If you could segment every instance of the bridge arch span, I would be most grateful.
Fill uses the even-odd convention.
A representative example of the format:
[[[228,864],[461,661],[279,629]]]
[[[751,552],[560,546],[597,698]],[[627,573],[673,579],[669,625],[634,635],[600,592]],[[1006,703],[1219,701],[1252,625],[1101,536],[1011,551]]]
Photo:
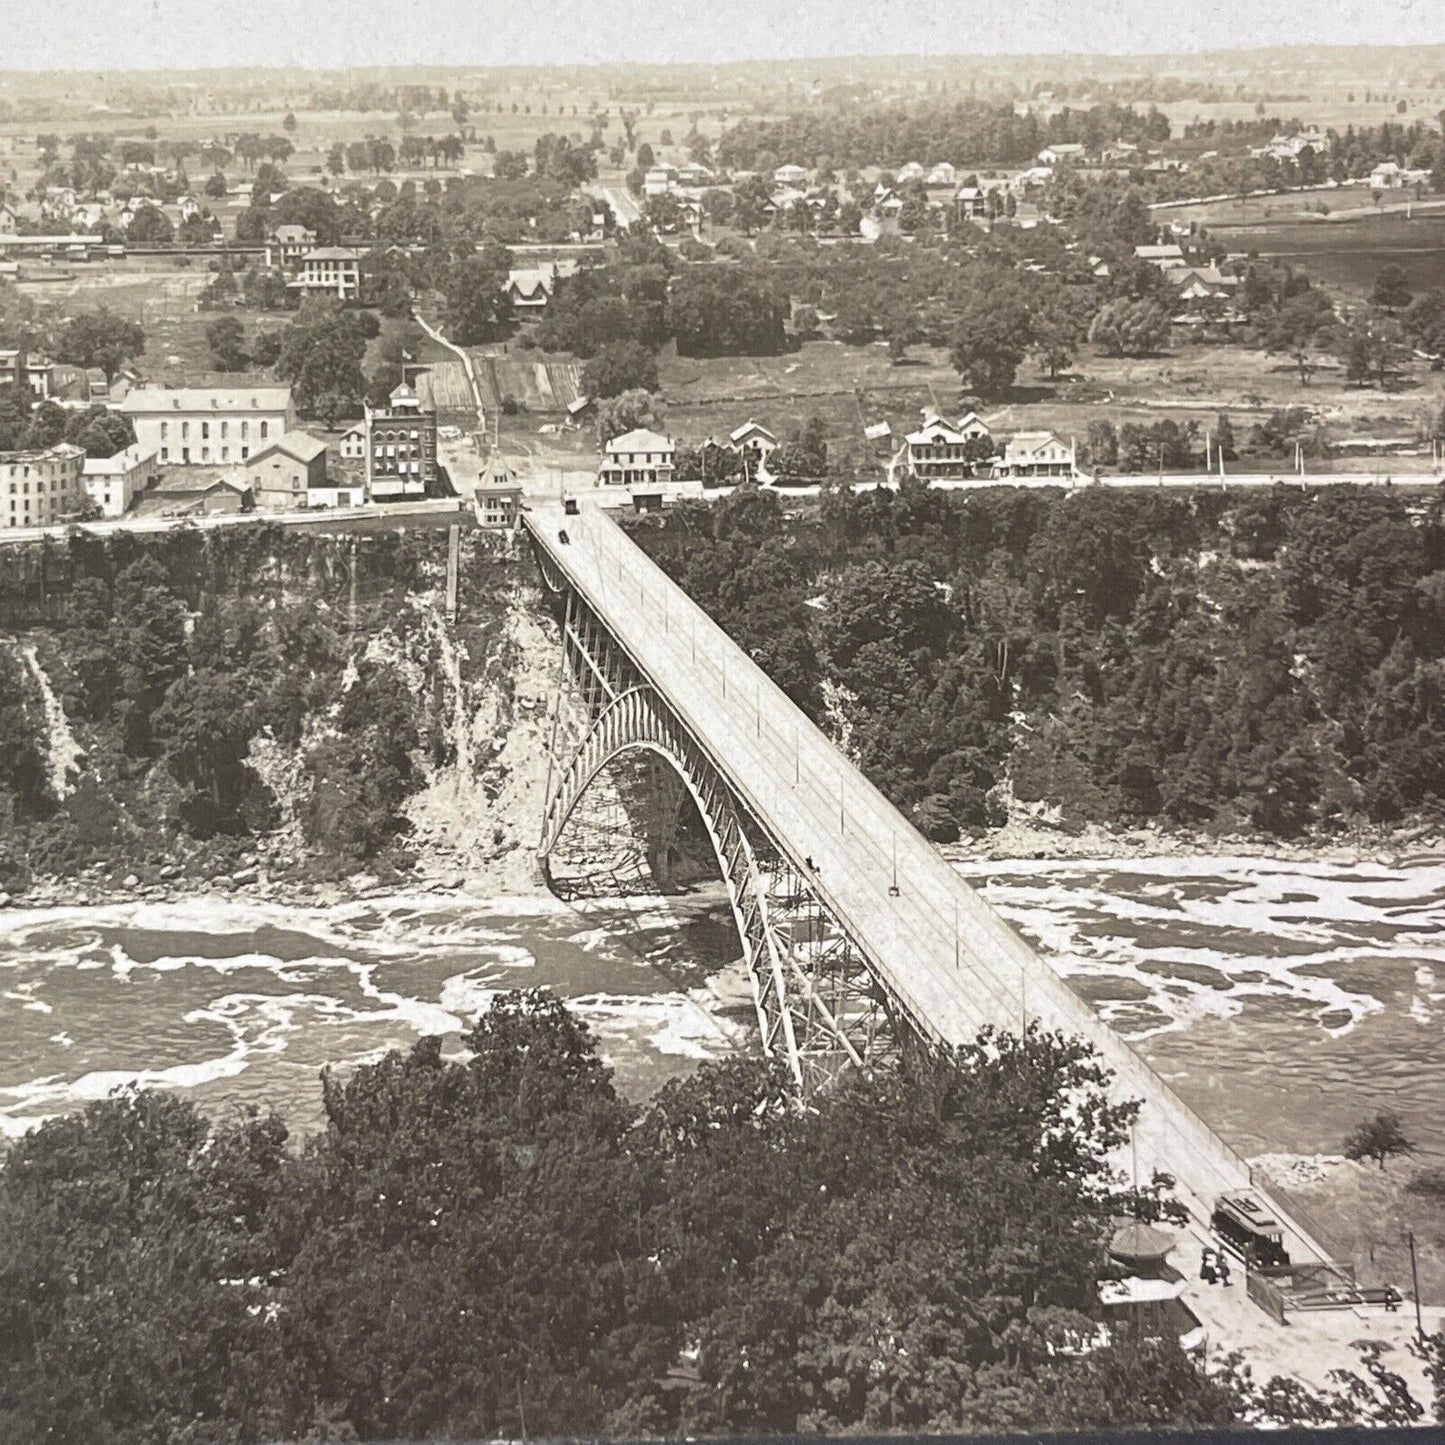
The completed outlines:
[[[766,884],[730,792],[652,687],[644,684],[627,688],[600,709],[557,783],[548,804],[539,851],[545,871],[566,826],[589,787],[606,767],[630,753],[647,752],[661,759],[676,773],[698,810],[722,873],[752,986],[764,1052],[785,1059],[799,1087],[803,1084],[802,1064],[788,994],[788,967],[779,949],[775,930],[769,926]]]

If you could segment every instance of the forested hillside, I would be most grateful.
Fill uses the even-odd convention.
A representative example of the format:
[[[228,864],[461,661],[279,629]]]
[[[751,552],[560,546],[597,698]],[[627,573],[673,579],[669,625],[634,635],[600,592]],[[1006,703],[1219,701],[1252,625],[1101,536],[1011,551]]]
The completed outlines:
[[[250,1441],[808,1433],[1220,1425],[1238,1419],[1418,1421],[1423,1409],[1377,1358],[1325,1397],[1286,1382],[1258,1388],[1236,1374],[1208,1379],[1174,1342],[1124,1330],[1110,1347],[1091,1347],[1115,1211],[1157,1217],[1158,1198],[1115,1191],[1101,1164],[1127,1134],[1128,1109],[1107,1102],[1096,1065],[1075,1043],[1039,1034],[987,1039],[954,1057],[846,1079],[801,1110],[787,1102],[786,1081],[758,1059],[710,1065],[636,1109],[620,1099],[586,1029],[555,999],[502,994],[466,1037],[467,1061],[444,1061],[436,1038],[325,1085],[326,1129],[304,1153],[291,1149],[281,1119],[250,1114],[210,1126],[187,1101],[158,1091],[103,1102],[19,1138],[0,1168],[0,1298],[0,1438],[113,1445]]]
[[[866,772],[937,841],[1003,821],[1017,801],[1058,806],[1065,823],[1157,824],[1291,836],[1353,824],[1438,819],[1445,796],[1445,501],[1378,488],[1278,489],[1246,495],[995,490],[948,494],[905,485],[901,492],[827,493],[818,505],[792,512],[774,495],[753,492],[634,524],[634,535],[859,761]]]
[[[330,536],[277,527],[211,533],[185,532],[6,549],[0,564],[0,839],[0,888],[13,892],[36,875],[146,881],[183,874],[204,877],[263,869],[275,877],[329,878],[363,868],[385,872],[408,866],[411,829],[404,808],[435,770],[455,765],[471,745],[464,725],[483,683],[505,697],[510,669],[505,616],[526,569],[474,533],[466,536],[465,620],[457,630],[442,624],[440,605],[446,531]]]

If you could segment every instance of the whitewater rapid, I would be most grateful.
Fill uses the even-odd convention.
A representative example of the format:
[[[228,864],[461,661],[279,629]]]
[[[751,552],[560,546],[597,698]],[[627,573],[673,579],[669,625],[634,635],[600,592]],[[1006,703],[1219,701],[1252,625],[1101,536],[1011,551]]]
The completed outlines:
[[[354,1064],[436,1034],[451,1048],[501,988],[552,987],[591,1025],[623,1088],[637,1097],[706,1060],[753,1045],[753,1022],[736,989],[711,986],[739,952],[724,896],[718,890],[687,901],[648,899],[569,907],[551,899],[400,895],[317,909],[209,898],[0,913],[0,1135],[124,1088],[151,1085],[184,1091],[213,1112],[239,1103],[281,1107],[299,1129],[318,1123],[321,1067]],[[1141,860],[964,863],[958,869],[1213,1124],[1247,1154],[1328,1154],[1366,1111],[1395,1107],[1427,1154],[1445,1152],[1445,860],[1342,865],[1232,856]]]
[[[449,895],[389,896],[320,909],[212,898],[0,913],[0,1134],[16,1135],[42,1119],[126,1088],[155,1086],[191,1091],[207,1107],[238,1102],[280,1107],[305,1125],[315,1122],[320,1068],[366,1062],[428,1035],[460,1036],[502,990],[540,985],[555,989],[589,1023],[622,1085],[638,1092],[738,1046],[738,1030],[706,982],[736,951],[714,898],[687,905],[635,900],[580,914],[549,898],[472,899]]]

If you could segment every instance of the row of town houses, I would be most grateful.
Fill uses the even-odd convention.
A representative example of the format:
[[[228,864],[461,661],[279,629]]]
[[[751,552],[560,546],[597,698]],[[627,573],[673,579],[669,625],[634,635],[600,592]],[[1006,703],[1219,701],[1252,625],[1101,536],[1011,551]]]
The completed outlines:
[[[952,422],[936,410],[925,409],[920,428],[905,435],[886,467],[890,478],[907,477],[931,483],[1000,480],[1071,479],[1078,476],[1074,443],[1050,431],[1019,432],[997,440],[986,422],[971,410]],[[598,477],[602,487],[626,487],[638,496],[676,483],[678,443],[671,436],[640,427],[605,442]],[[724,444],[742,457],[746,479],[766,484],[778,480],[768,465],[781,444],[773,430],[751,418],[731,433]],[[885,422],[867,429],[869,439],[886,444],[893,434]]]
[[[111,458],[87,458],[81,448],[66,444],[30,451],[0,453],[0,528],[45,527],[98,511],[105,519],[128,515],[196,516],[256,509],[270,511],[355,507],[367,501],[414,500],[436,493],[438,420],[431,401],[403,382],[382,406],[365,406],[363,420],[348,428],[331,444],[299,428],[290,386],[135,386],[112,406],[132,422],[137,441]]]

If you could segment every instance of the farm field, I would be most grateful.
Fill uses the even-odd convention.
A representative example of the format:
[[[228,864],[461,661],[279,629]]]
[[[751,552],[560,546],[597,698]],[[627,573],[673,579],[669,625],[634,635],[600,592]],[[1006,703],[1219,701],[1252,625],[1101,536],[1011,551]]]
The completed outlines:
[[[1299,220],[1239,228],[1211,225],[1211,233],[1235,251],[1257,252],[1263,257],[1273,257],[1307,269],[1312,279],[1357,296],[1369,291],[1379,270],[1386,264],[1398,264],[1416,291],[1445,284],[1445,211],[1437,210],[1407,218],[1400,214],[1337,221]]]

